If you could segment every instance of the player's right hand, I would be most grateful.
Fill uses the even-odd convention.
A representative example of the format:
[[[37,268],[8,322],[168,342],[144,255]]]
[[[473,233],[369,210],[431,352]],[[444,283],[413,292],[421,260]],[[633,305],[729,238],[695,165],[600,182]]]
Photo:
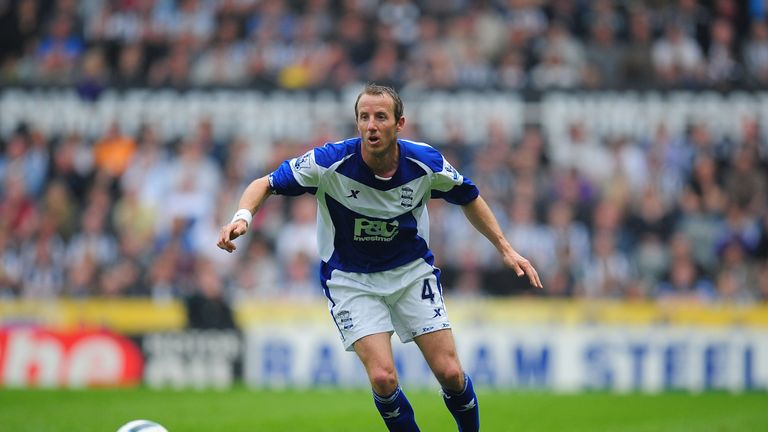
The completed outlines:
[[[218,247],[230,253],[237,249],[233,241],[235,239],[244,234],[247,230],[247,226],[246,221],[242,219],[239,219],[222,227],[217,245]]]

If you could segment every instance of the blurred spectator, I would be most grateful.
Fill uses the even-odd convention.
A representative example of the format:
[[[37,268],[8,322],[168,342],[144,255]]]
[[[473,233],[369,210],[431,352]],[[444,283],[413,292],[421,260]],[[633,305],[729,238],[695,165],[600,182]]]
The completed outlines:
[[[743,72],[739,64],[736,51],[736,40],[732,23],[722,18],[718,18],[712,23],[710,40],[707,52],[707,77],[711,82],[718,83],[732,84],[738,80]]]
[[[158,2],[154,12],[153,21],[153,26],[162,29],[165,36],[172,40],[196,46],[201,44],[210,39],[214,32],[215,26],[213,10],[210,2],[198,0],[181,0],[173,2]]]
[[[221,280],[215,268],[208,261],[200,260],[196,263],[195,276],[195,291],[186,299],[187,327],[191,329],[235,329],[236,325],[233,312],[225,295]]]
[[[147,276],[144,283],[148,288],[152,299],[156,301],[167,301],[172,299],[181,297],[182,293],[179,271],[177,267],[177,260],[179,255],[178,248],[171,246],[163,249],[155,254],[155,259],[151,262]]]
[[[138,191],[132,189],[124,192],[120,198],[115,202],[113,210],[113,225],[117,233],[123,236],[130,236],[132,240],[144,244],[150,243],[155,234],[156,219],[159,217],[154,208],[148,206],[140,199]]]
[[[323,295],[321,290],[316,281],[316,275],[319,271],[316,259],[309,256],[302,251],[299,251],[289,257],[289,260],[285,263],[285,267],[282,273],[283,278],[281,297],[297,300],[317,299]]]
[[[648,10],[638,4],[634,4],[628,11],[629,17],[628,25],[629,39],[624,51],[623,57],[621,61],[621,74],[624,82],[621,84],[630,83],[634,83],[644,88],[654,81],[654,73],[652,57],[653,33],[651,21],[651,15]]]
[[[21,0],[16,2],[10,1],[5,1],[0,4],[0,68],[11,67],[23,55],[29,52],[29,45],[33,43],[42,31],[44,17],[46,12],[38,0]]]
[[[136,149],[136,142],[132,137],[122,133],[120,123],[115,119],[109,126],[103,138],[95,143],[93,149],[93,155],[95,167],[110,177],[115,178],[121,176],[127,167]]]
[[[78,95],[83,100],[91,102],[97,100],[107,85],[108,78],[105,61],[102,52],[97,49],[91,49],[84,56],[80,72],[76,81],[75,87]]]
[[[94,258],[89,255],[75,264],[68,266],[66,273],[66,282],[62,294],[69,297],[82,298],[93,296],[98,296],[102,294],[97,291],[99,273],[99,267]]]
[[[76,67],[85,48],[85,44],[79,35],[75,33],[73,17],[61,14],[54,17],[50,23],[48,30],[41,40],[37,50],[38,72],[42,78],[55,82],[69,82],[74,76]]]
[[[613,174],[614,179],[621,177],[626,184],[626,186],[632,198],[636,197],[646,191],[650,181],[650,174],[647,159],[639,145],[630,142],[627,138],[621,137],[607,138],[607,144],[612,155],[614,171]]]
[[[392,0],[382,4],[378,11],[378,20],[385,25],[392,27],[393,34],[398,44],[404,45],[408,45],[416,41],[418,37],[418,29],[417,22],[421,12],[414,2],[407,0]]]
[[[206,154],[201,141],[195,137],[190,137],[183,140],[179,145],[177,156],[170,162],[167,172],[167,189],[162,192],[163,207],[167,209],[163,218],[158,218],[158,230],[165,230],[167,222],[176,220],[184,227],[182,234],[185,239],[185,245],[192,240],[189,238],[191,225],[203,221],[214,210],[214,201],[221,182],[221,171],[215,160]]]
[[[763,212],[761,216],[759,216],[760,222],[759,220],[761,234],[760,235],[760,239],[757,246],[755,251],[755,255],[758,259],[762,261],[768,266],[768,212]]]
[[[0,229],[0,300],[19,297],[22,289],[22,274],[25,267],[22,262],[18,252],[12,243],[12,240],[5,229]]]
[[[719,300],[735,303],[745,304],[752,303],[755,298],[754,288],[757,284],[757,277],[754,267],[748,259],[748,255],[745,247],[739,239],[734,238],[721,246],[719,251],[720,265],[716,278]]]
[[[98,295],[106,297],[133,296],[139,294],[143,294],[140,282],[141,271],[139,266],[133,261],[126,259],[104,267],[97,279]]]
[[[768,302],[768,262],[764,262],[758,267],[757,284],[757,299],[763,303]]]
[[[586,125],[580,120],[569,125],[567,139],[553,148],[553,159],[555,164],[564,167],[573,167],[577,172],[591,181],[594,186],[601,187],[615,171],[615,162],[607,148],[603,145],[588,130]]]
[[[713,267],[716,261],[715,250],[715,244],[719,227],[719,222],[717,214],[705,210],[702,197],[689,188],[685,188],[679,198],[677,222],[674,228],[676,233],[684,237],[692,246],[692,256],[697,264],[706,268]]]
[[[655,70],[662,83],[669,85],[691,86],[700,84],[704,73],[704,61],[702,49],[692,37],[686,33],[680,25],[671,23],[666,26],[663,36],[654,43],[652,50],[652,59]]]
[[[671,261],[668,273],[657,286],[656,291],[656,297],[662,301],[675,301],[699,303],[708,303],[714,300],[716,295],[713,283],[708,279],[702,276],[701,272],[692,260],[682,257]]]
[[[731,168],[725,176],[724,181],[725,192],[732,203],[750,211],[756,213],[765,208],[766,203],[766,196],[768,196],[768,178],[765,171],[758,165],[759,159],[753,150],[743,149],[737,151],[732,155]]]
[[[274,256],[273,247],[262,233],[257,232],[252,234],[245,254],[241,258],[248,265],[236,266],[238,272],[235,276],[236,298],[241,299],[274,299],[280,297],[284,294],[279,283],[280,271]]]
[[[158,211],[167,197],[166,194],[169,187],[170,177],[170,154],[161,142],[154,127],[145,124],[138,134],[137,150],[132,156],[120,180],[122,189],[127,193],[135,193],[142,206],[154,211]]]
[[[138,86],[144,83],[146,71],[146,59],[145,48],[139,43],[124,44],[120,50],[118,57],[116,70],[111,81],[115,86]]]
[[[530,197],[517,197],[513,201],[508,210],[509,225],[505,233],[506,237],[522,255],[526,256],[538,268],[542,269],[545,274],[547,266],[554,261],[555,253],[555,247],[554,238],[544,236],[545,229],[537,221],[534,204]]]
[[[36,198],[42,192],[48,168],[48,157],[45,138],[39,131],[31,130],[25,126],[21,126],[13,133],[8,141],[4,154],[0,155],[0,183],[11,177],[17,177],[23,181],[25,192]]]
[[[714,158],[701,152],[699,152],[694,161],[689,182],[691,189],[701,197],[706,210],[710,212],[722,212],[726,204],[726,197],[725,192],[722,186],[722,176],[719,172],[718,166]]]
[[[582,286],[580,290],[581,294],[587,297],[609,297],[620,298],[624,296],[624,291],[630,281],[631,271],[629,260],[625,254],[617,248],[617,243],[613,231],[601,230],[595,233],[592,240],[592,253],[583,270]]]
[[[75,132],[71,132],[60,138],[52,150],[52,160],[49,175],[50,180],[62,181],[67,187],[71,196],[80,204],[82,204],[93,173],[93,155],[91,150],[81,135]]]
[[[666,239],[670,237],[673,229],[674,215],[669,211],[657,190],[653,188],[648,188],[638,199],[630,204],[630,213],[627,219],[626,224],[631,234],[632,239],[637,240],[650,235],[662,239]]]
[[[497,70],[498,78],[498,85],[503,89],[518,90],[527,86],[529,79],[526,72],[524,59],[522,54],[517,49],[511,49],[502,54]]]
[[[543,10],[539,8],[536,2],[523,0],[504,0],[499,3],[504,4],[504,15],[506,22],[509,27],[519,29],[531,37],[537,36],[543,33],[547,28],[547,18]]]
[[[39,299],[52,298],[62,294],[65,286],[64,263],[64,249],[63,244],[57,236],[49,231],[44,234],[29,240],[22,247],[22,257],[24,269],[21,276],[21,297]]]
[[[2,193],[0,196],[0,227],[14,237],[14,240],[21,241],[32,237],[37,226],[39,215],[36,202],[27,192],[25,185],[20,177],[13,175],[6,178],[4,182]]]
[[[56,233],[65,239],[70,239],[75,233],[77,229],[77,211],[79,210],[76,203],[72,198],[69,191],[64,183],[59,180],[54,180],[49,183],[40,203],[40,212],[42,218],[49,219],[54,225]]]
[[[247,73],[247,52],[245,47],[238,39],[240,32],[237,20],[226,18],[220,21],[212,44],[195,63],[191,75],[191,79],[194,84],[240,85],[246,83]]]
[[[91,259],[101,266],[109,264],[117,260],[118,256],[118,246],[116,238],[107,229],[107,215],[105,211],[97,206],[91,205],[85,209],[81,216],[80,229],[70,240],[67,252],[68,260],[70,266],[74,266],[84,260]]]
[[[682,31],[691,36],[698,42],[705,45],[709,38],[708,29],[711,22],[711,18],[712,12],[698,0],[675,0],[667,3],[660,11],[660,15],[663,25],[674,24],[680,27]]]
[[[572,278],[586,266],[588,258],[591,252],[589,233],[586,226],[574,218],[573,206],[565,201],[559,200],[551,203],[547,211],[546,225],[544,225],[542,235],[542,244],[552,243],[555,256],[547,257],[546,261],[537,264],[545,276],[556,277],[555,273],[562,271],[564,277]]]
[[[341,15],[338,21],[336,38],[337,37],[354,67],[358,68],[367,63],[375,50],[376,44],[372,34],[368,31],[368,27],[364,17],[354,14]]]
[[[727,206],[724,217],[718,230],[718,237],[716,241],[716,246],[720,252],[730,244],[735,242],[742,246],[748,254],[754,254],[760,241],[761,231],[760,222],[755,215],[752,215],[743,208],[734,204]]]
[[[625,47],[616,40],[616,29],[608,17],[597,20],[590,25],[591,30],[590,34],[590,38],[585,48],[585,61],[587,65],[586,76],[585,82],[592,87],[606,87],[613,88],[621,81],[620,69]]]
[[[664,240],[654,233],[646,233],[640,237],[629,259],[631,260],[633,274],[637,275],[638,279],[649,286],[654,286],[661,280],[668,268],[668,259],[669,259]]]
[[[513,183],[514,173],[510,171],[510,163],[512,159],[512,147],[501,130],[495,133],[489,130],[488,143],[472,162],[475,170],[472,176],[473,181],[484,190],[484,195],[492,201],[507,198]],[[521,164],[531,159],[534,155],[527,156],[518,151],[515,160]],[[537,161],[529,162],[536,163]]]
[[[291,202],[290,211],[290,217],[277,234],[275,238],[276,250],[276,256],[280,264],[285,271],[289,271],[292,262],[299,253],[303,254],[311,260],[316,261],[319,253],[315,232],[316,218],[316,206],[314,200],[311,196],[301,196]]]
[[[569,88],[578,86],[582,81],[585,57],[582,45],[577,39],[573,38],[565,27],[559,23],[552,23],[548,29],[546,36],[537,48],[539,62],[531,69],[531,81],[535,88],[544,89],[553,87],[558,88]]]
[[[750,36],[743,45],[743,54],[745,66],[750,78],[753,82],[762,83],[768,82],[768,25],[762,21],[757,21],[752,23]]]
[[[147,83],[152,86],[188,87],[190,79],[190,72],[192,64],[192,56],[190,48],[186,45],[182,44],[172,45],[172,47],[169,52],[153,62],[150,67],[147,74]]]

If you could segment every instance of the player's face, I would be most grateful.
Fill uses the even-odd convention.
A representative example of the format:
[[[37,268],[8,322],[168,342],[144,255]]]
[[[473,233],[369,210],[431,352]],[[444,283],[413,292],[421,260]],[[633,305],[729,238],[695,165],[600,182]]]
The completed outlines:
[[[402,130],[406,118],[395,119],[394,112],[394,101],[388,94],[376,95],[363,94],[358,102],[357,124],[358,130],[362,138],[363,149],[370,154],[378,156],[384,155],[395,150],[396,146],[397,134]]]

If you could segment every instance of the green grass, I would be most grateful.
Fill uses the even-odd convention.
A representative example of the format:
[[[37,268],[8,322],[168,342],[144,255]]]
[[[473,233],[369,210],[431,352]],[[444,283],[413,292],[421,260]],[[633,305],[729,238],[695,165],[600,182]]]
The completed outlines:
[[[133,419],[148,418],[165,425],[171,432],[304,431],[360,432],[385,430],[367,391],[258,391],[238,388],[225,391],[154,391],[149,389],[64,391],[60,390],[0,390],[0,430],[18,432],[46,432],[50,431],[105,432],[115,431],[121,424]],[[726,393],[638,395],[615,395],[603,393],[560,395],[545,393],[479,392],[483,432],[525,431],[633,431],[693,431],[742,432],[768,430],[768,393],[753,393],[734,395]],[[410,391],[408,395],[414,407],[422,432],[456,431],[455,424],[435,391]]]

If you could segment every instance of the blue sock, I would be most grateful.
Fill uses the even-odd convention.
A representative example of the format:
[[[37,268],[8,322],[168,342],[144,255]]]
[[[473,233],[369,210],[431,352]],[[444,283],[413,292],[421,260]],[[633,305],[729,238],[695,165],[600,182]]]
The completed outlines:
[[[414,414],[412,407],[401,388],[398,386],[394,393],[388,396],[379,396],[374,391],[373,395],[375,404],[381,415],[389,431],[398,432],[419,432],[419,428],[416,424]]]
[[[464,390],[458,393],[446,389],[442,389],[442,393],[445,404],[455,419],[459,428],[459,432],[474,432],[479,431],[480,424],[479,415],[479,409],[475,392],[470,377],[465,374],[465,386]]]

